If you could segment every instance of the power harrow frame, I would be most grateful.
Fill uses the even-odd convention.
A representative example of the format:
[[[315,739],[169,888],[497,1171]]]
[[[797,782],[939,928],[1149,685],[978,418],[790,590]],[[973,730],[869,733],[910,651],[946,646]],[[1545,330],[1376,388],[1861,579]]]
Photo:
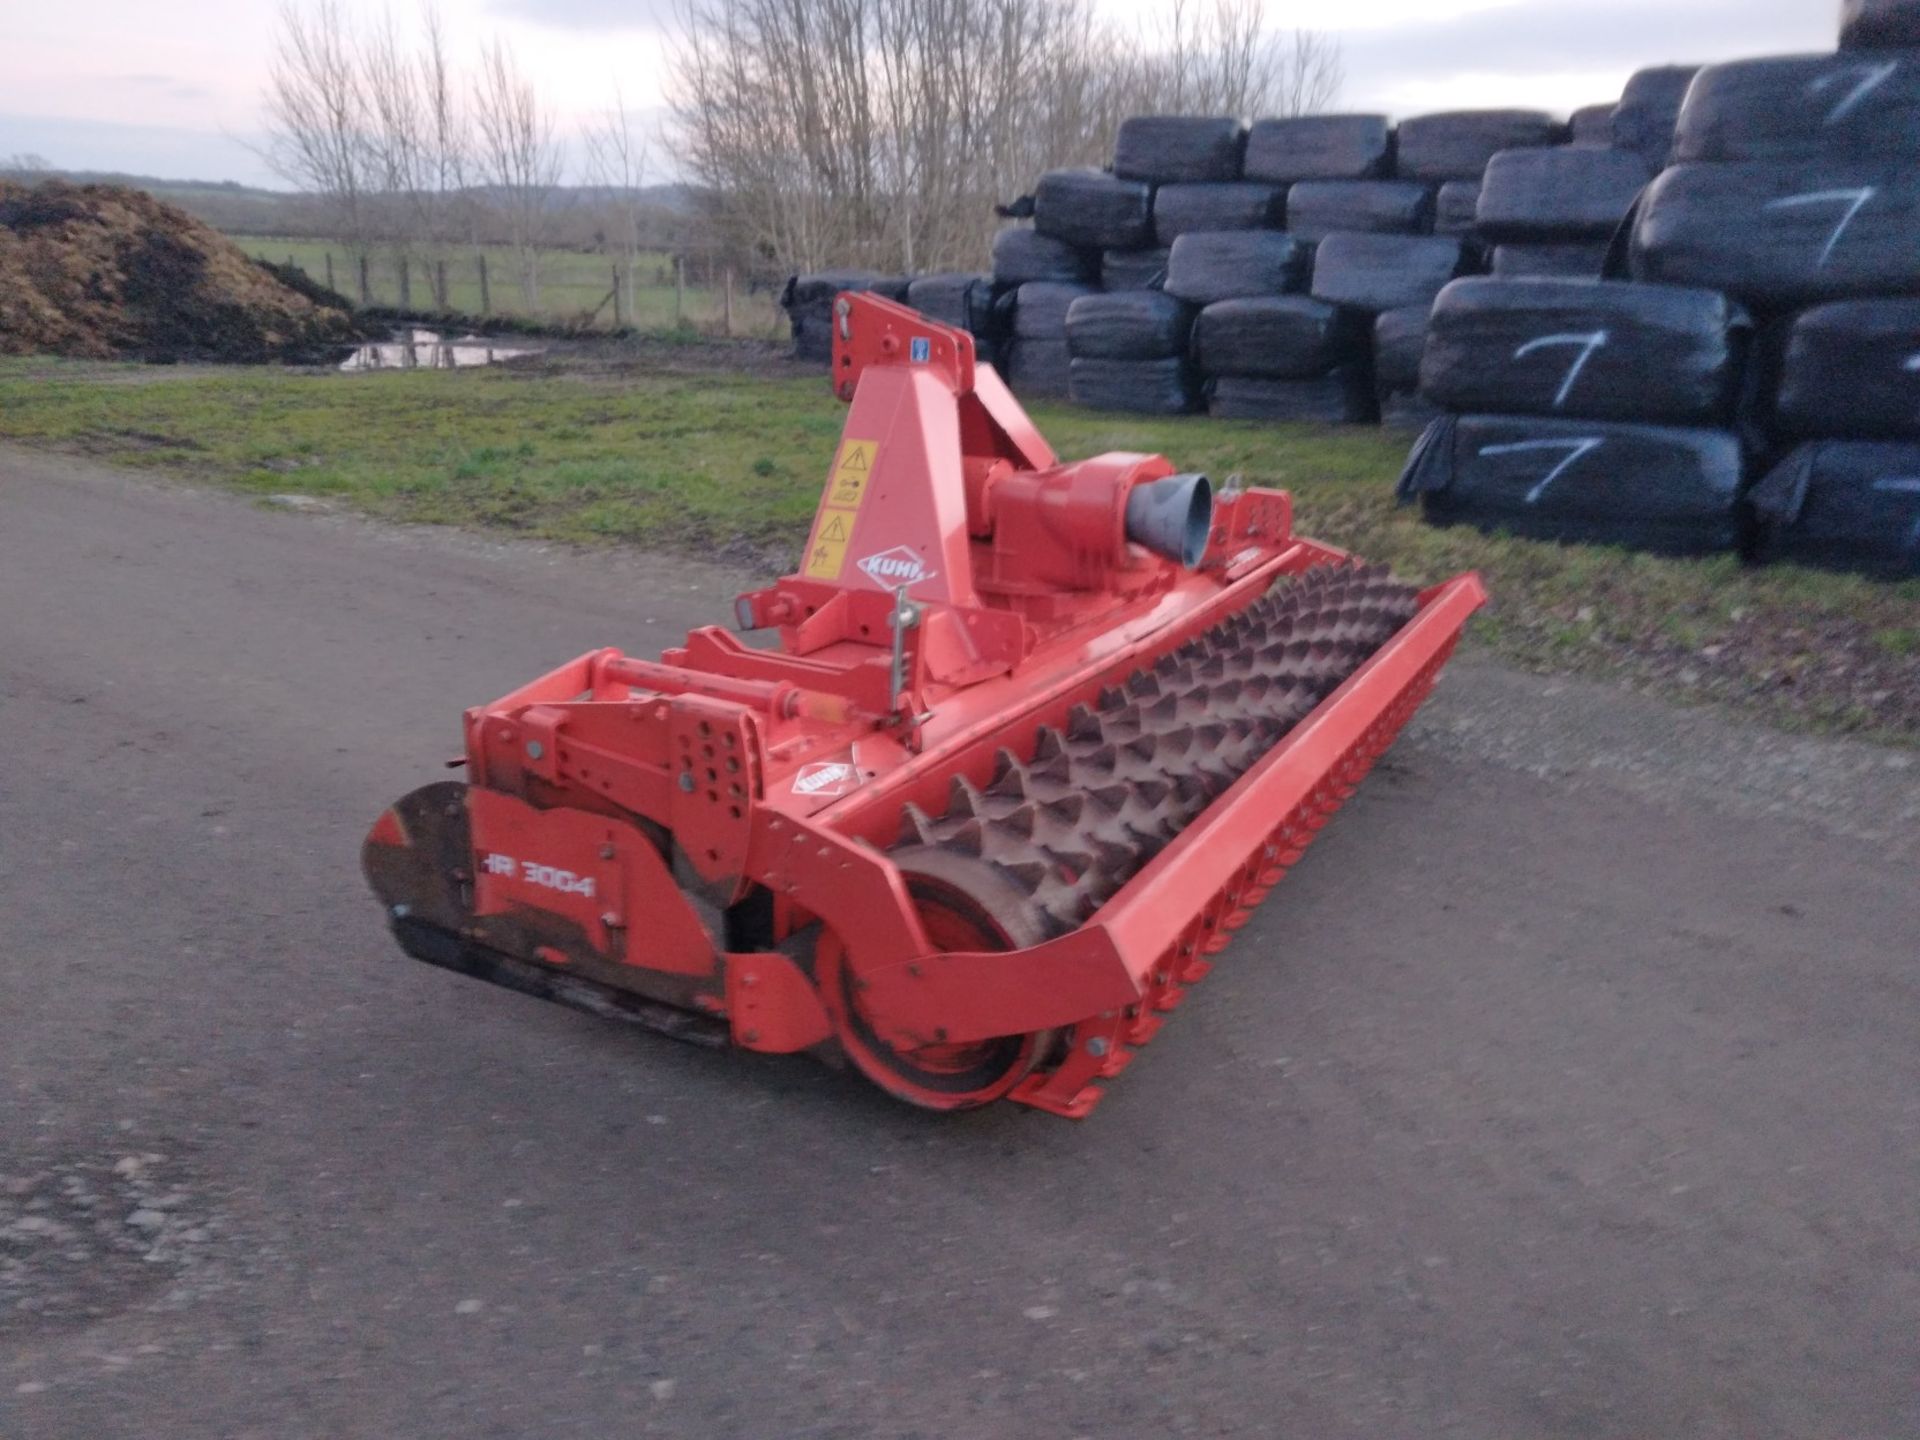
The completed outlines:
[[[465,716],[465,781],[426,786],[384,813],[367,839],[363,865],[404,949],[420,959],[669,1033],[764,1052],[844,1058],[901,1100],[945,1111],[1007,1098],[1063,1116],[1084,1117],[1356,786],[1426,696],[1485,591],[1471,574],[1406,598],[1407,618],[1238,774],[1216,773],[1193,822],[1129,851],[1076,923],[1048,922],[1021,893],[1095,878],[1080,845],[1033,841],[1034,863],[986,863],[980,839],[938,850],[910,843],[969,796],[1001,794],[1077,735],[1094,763],[1114,766],[1097,717],[1132,715],[1121,707],[1222,626],[1246,628],[1305,577],[1361,575],[1339,550],[1294,535],[1286,493],[1212,486],[1155,456],[1115,455],[1063,466],[966,336],[873,296],[843,296],[836,304],[835,387],[852,405],[799,573],[736,602],[740,628],[777,631],[778,649],[754,649],[717,627],[698,630],[656,662],[598,649]],[[1088,800],[1058,795],[1044,820],[1055,836],[1075,831]],[[1032,837],[1035,807],[1013,798],[988,826]],[[1203,753],[1227,741],[1204,717],[1179,742]],[[1320,638],[1269,651],[1297,657],[1349,653]]]

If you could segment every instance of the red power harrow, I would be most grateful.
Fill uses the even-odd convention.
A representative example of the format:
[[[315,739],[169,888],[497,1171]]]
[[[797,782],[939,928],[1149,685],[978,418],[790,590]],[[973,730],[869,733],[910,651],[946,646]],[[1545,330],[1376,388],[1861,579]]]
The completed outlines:
[[[1153,456],[1120,453],[1063,465],[966,335],[865,294],[836,302],[834,385],[852,405],[799,572],[736,602],[741,630],[778,630],[778,649],[752,649],[721,628],[701,628],[656,662],[600,649],[465,717],[467,783],[430,784],[385,812],[365,842],[364,869],[405,951],[434,964],[681,1036],[767,1052],[843,1057],[896,1097],[937,1110],[1007,1099],[1082,1118],[1354,788],[1425,697],[1484,592],[1471,574],[1420,593],[1292,531],[1287,493],[1214,486]]]

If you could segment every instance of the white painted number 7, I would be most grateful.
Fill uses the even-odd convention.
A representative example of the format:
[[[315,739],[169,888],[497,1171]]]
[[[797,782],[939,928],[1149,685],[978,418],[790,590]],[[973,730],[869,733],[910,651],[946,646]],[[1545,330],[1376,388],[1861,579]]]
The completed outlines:
[[[1545,336],[1522,345],[1514,353],[1513,359],[1520,360],[1537,351],[1553,348],[1580,346],[1580,352],[1569,368],[1554,401],[1554,409],[1563,409],[1584,369],[1595,354],[1610,343],[1610,332],[1604,329],[1585,334],[1571,333]]]
[[[1842,205],[1846,207],[1821,253],[1817,268],[1825,268],[1848,228],[1861,211],[1878,194],[1877,187],[1865,186],[1853,189],[1841,189],[1791,196],[1772,201],[1765,207],[1768,211],[1793,209],[1822,204]]]
[[[1549,487],[1585,456],[1600,448],[1605,442],[1603,437],[1561,439],[1543,439],[1481,447],[1479,454],[1484,457],[1540,451],[1566,450],[1566,456],[1545,475],[1543,479],[1525,494],[1525,504],[1537,504]]]

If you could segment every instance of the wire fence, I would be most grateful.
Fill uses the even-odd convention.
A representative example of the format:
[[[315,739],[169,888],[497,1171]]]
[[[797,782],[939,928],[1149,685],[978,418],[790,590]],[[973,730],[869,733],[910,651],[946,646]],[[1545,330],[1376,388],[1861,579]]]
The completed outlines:
[[[262,237],[241,241],[254,257],[294,268],[360,306],[483,318],[509,317],[577,328],[653,332],[695,331],[717,335],[777,338],[788,332],[775,287],[756,281],[742,282],[733,270],[665,252],[642,252],[632,257],[557,250],[538,251],[528,261],[508,247],[465,247],[356,255],[323,241]]]

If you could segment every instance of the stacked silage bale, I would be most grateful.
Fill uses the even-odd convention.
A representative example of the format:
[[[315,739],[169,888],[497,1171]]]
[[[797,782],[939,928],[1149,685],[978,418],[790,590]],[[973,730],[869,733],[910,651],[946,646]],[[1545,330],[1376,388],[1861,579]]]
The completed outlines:
[[[1742,298],[1762,321],[1768,367],[1755,415],[1764,432],[1766,476],[1752,494],[1765,554],[1885,572],[1920,573],[1920,167],[1920,51],[1853,49],[1831,55],[1766,58],[1711,67],[1697,78],[1680,116],[1672,168],[1659,178],[1646,200],[1632,240],[1633,272],[1646,280],[1716,285]],[[1920,45],[1920,5],[1861,2],[1850,7],[1843,34],[1856,45],[1878,35]]]
[[[1402,478],[1402,496],[1420,499],[1429,518],[1441,524],[1462,521],[1539,538],[1617,544],[1681,554],[1725,550],[1740,543],[1744,455],[1736,425],[1750,346],[1750,325],[1743,308],[1715,290],[1565,279],[1489,277],[1459,281],[1443,291],[1433,309],[1422,369],[1422,395],[1450,413],[1424,433]]]
[[[884,276],[873,271],[837,270],[791,276],[779,300],[789,317],[795,358],[828,365],[832,352],[832,307],[836,296],[846,291],[875,293],[899,302],[907,299],[908,281],[902,276]]]

